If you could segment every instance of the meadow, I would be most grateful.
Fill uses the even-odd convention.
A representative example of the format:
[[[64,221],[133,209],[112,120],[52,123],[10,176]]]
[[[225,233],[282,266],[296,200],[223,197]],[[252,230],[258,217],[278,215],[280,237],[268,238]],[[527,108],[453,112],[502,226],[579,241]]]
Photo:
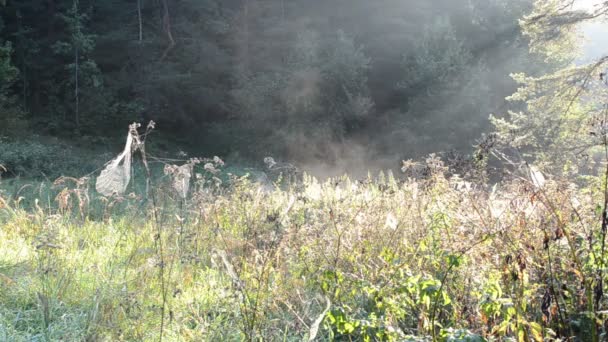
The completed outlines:
[[[606,301],[602,292],[606,261],[603,181],[589,177],[583,185],[549,177],[541,183],[518,176],[491,186],[466,182],[457,176],[446,176],[448,169],[437,159],[426,165],[426,176],[417,179],[386,173],[355,181],[346,176],[321,181],[303,174],[296,182],[278,178],[271,184],[264,184],[209,168],[194,177],[186,198],[179,194],[170,175],[155,177],[146,196],[141,188],[133,187],[123,196],[104,197],[96,193],[90,180],[62,178],[52,183],[31,183],[3,180],[0,201],[0,341],[294,341],[309,340],[368,341],[556,341],[575,337],[580,341],[605,340]]]

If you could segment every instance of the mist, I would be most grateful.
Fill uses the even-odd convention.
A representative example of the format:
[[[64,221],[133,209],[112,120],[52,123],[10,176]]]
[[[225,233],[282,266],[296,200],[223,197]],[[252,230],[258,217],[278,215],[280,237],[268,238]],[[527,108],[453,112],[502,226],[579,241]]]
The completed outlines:
[[[517,89],[509,74],[518,72],[539,73],[547,67],[540,59],[529,53],[526,39],[521,35],[518,20],[531,9],[532,1],[386,1],[370,2],[364,1],[308,1],[306,8],[298,8],[298,3],[250,2],[247,9],[248,19],[234,39],[239,57],[236,62],[246,75],[233,97],[237,103],[234,124],[260,131],[261,136],[251,138],[267,145],[248,154],[267,153],[288,160],[317,175],[364,174],[368,171],[397,167],[402,159],[419,158],[428,154],[452,151],[469,154],[477,139],[490,129],[488,117],[492,113],[500,115],[510,108],[504,99]],[[280,18],[270,28],[265,21],[274,16]],[[279,88],[266,88],[269,83]]]
[[[157,121],[159,149],[167,153],[182,150],[197,156],[219,155],[238,164],[259,164],[266,155],[290,163],[316,175],[365,174],[369,171],[398,168],[402,160],[420,158],[432,153],[458,152],[467,156],[483,133],[491,132],[490,114],[500,117],[523,106],[504,99],[518,89],[510,74],[540,75],[552,68],[542,57],[531,53],[518,21],[532,10],[533,0],[373,0],[236,0],[128,1],[58,0],[51,3],[42,1],[8,2],[2,11],[2,36],[11,46],[10,61],[17,73],[9,84],[11,100],[20,114],[8,116],[2,134],[19,138],[14,132],[25,131],[71,143],[79,148],[115,150],[122,143],[124,128],[132,121]]]

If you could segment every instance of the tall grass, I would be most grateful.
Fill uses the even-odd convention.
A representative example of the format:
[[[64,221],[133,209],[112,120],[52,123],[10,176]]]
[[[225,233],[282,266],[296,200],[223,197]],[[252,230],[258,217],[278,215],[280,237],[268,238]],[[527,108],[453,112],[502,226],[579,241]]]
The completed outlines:
[[[51,184],[7,188],[0,197],[0,340],[129,341],[156,340],[176,341],[307,340],[438,340],[554,340],[577,336],[582,340],[605,340],[605,297],[598,292],[603,287],[605,258],[601,231],[603,195],[600,180],[592,180],[586,189],[561,179],[548,180],[541,189],[522,179],[513,179],[493,187],[475,186],[455,177],[447,178],[438,168],[424,180],[399,180],[389,174],[357,181],[344,176],[321,182],[310,176],[290,185],[272,188],[235,176],[218,179],[199,179],[186,200],[173,191],[170,179],[156,178],[147,201],[138,190],[120,199],[95,196],[88,185],[67,179]]]

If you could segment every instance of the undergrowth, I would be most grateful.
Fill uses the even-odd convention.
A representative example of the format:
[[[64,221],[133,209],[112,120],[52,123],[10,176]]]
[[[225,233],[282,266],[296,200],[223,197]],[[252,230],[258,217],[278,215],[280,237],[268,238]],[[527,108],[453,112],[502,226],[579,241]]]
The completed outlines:
[[[284,341],[319,340],[356,341],[507,341],[558,341],[576,336],[579,340],[606,340],[605,254],[602,218],[605,214],[603,180],[591,179],[584,189],[566,180],[552,179],[541,185],[518,178],[491,187],[471,184],[455,176],[448,178],[440,163],[425,179],[397,179],[390,174],[359,180],[342,177],[321,182],[305,174],[299,182],[273,187],[229,174],[223,178],[200,175],[185,199],[176,194],[169,179],[156,176],[147,199],[140,190],[121,197],[106,198],[95,195],[89,181],[64,178],[52,183],[0,193],[0,341],[159,341]]]

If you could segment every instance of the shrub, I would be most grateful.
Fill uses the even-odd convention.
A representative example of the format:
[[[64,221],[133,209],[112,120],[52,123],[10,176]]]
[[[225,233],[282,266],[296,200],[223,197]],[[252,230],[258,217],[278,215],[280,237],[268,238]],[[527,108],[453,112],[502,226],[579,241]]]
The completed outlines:
[[[601,291],[606,280],[606,231],[598,227],[605,210],[599,178],[582,189],[565,179],[547,177],[541,186],[520,178],[506,180],[492,188],[444,176],[449,171],[435,158],[429,158],[429,171],[423,179],[398,179],[390,174],[356,181],[344,176],[322,182],[306,175],[299,183],[268,189],[246,177],[228,176],[221,182],[211,174],[197,177],[188,198],[181,197],[170,174],[155,178],[147,202],[137,195],[96,197],[85,184],[61,192],[56,199],[64,204],[26,207],[19,200],[2,202],[0,209],[0,303],[0,332],[9,340],[29,340],[46,334],[47,338],[63,335],[74,339],[107,340],[152,340],[162,335],[168,340],[300,340],[312,338],[341,341],[466,341],[505,340],[533,341],[567,339],[576,335],[582,340],[603,341],[607,299]],[[101,206],[107,212],[120,209],[120,215],[95,215]],[[90,206],[68,199],[72,194],[86,199]],[[81,215],[70,215],[69,203]]]
[[[88,173],[99,167],[99,162],[87,157],[78,150],[67,144],[63,144],[55,142],[51,143],[46,143],[38,137],[34,137],[29,140],[16,140],[0,137],[0,164],[4,165],[7,170],[4,176],[21,176],[38,178],[43,177],[54,179],[62,175],[80,175]]]

